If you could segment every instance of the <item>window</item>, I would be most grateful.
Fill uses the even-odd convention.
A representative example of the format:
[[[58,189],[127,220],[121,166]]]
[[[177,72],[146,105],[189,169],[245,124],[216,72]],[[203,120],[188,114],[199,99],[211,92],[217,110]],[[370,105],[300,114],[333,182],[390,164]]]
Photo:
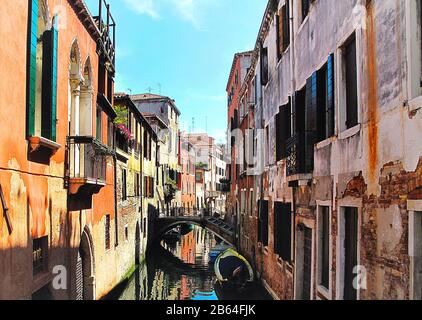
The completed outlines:
[[[109,117],[108,119],[107,137],[107,145],[112,148],[114,144],[114,126],[113,122]]]
[[[266,86],[268,83],[269,79],[268,60],[268,48],[266,47],[264,48],[261,43],[260,55],[261,54],[260,60],[261,68],[261,84],[262,86]]]
[[[127,171],[126,169],[122,169],[122,201],[126,201],[127,199]]]
[[[47,27],[50,23],[47,19],[47,9],[43,0],[30,0],[30,24],[28,55],[28,106],[27,110],[28,114],[28,136],[40,136],[56,142],[57,77],[58,22],[58,18],[56,15],[51,24],[51,29],[47,31]]]
[[[101,108],[97,106],[96,115],[96,139],[100,141],[102,141],[102,112]]]
[[[291,103],[289,98],[289,103],[281,107],[279,112],[276,116],[276,152],[277,162],[287,157],[287,141],[290,137],[291,129],[291,121],[290,117],[291,109]]]
[[[320,206],[318,214],[318,233],[319,231],[318,240],[318,270],[319,284],[328,290],[329,288],[329,284],[330,264],[329,260],[330,254],[330,247],[329,243],[330,235],[330,207],[326,206]]]
[[[254,207],[255,201],[254,190],[252,189],[250,190],[249,203],[249,215],[252,216],[254,215]]]
[[[287,48],[290,44],[290,30],[289,7],[289,1],[286,1],[286,4],[281,8],[279,12],[276,16],[277,32],[277,56],[280,61],[283,53]]]
[[[291,204],[287,203],[275,202],[274,215],[274,252],[279,255],[282,260],[287,262],[291,262],[292,250],[292,223]]]
[[[134,193],[136,197],[139,197],[140,195],[140,175],[141,174],[137,173],[135,175],[135,193]]]
[[[244,215],[246,211],[246,190],[242,190],[241,193],[241,200],[240,198],[241,206],[241,214],[243,214]]]
[[[302,18],[302,22],[307,17],[309,13],[310,5],[311,0],[301,0],[301,8]]]
[[[41,237],[43,238],[35,239],[33,241],[33,274],[34,276],[47,271],[48,269],[48,237]]]
[[[268,208],[269,202],[265,200],[260,200],[259,203],[259,210],[258,231],[258,242],[262,243],[264,247],[268,246]]]
[[[353,285],[356,274],[355,273],[355,269],[358,264],[358,209],[354,207],[344,207],[343,209],[344,219],[343,217],[344,229],[344,241],[343,256],[342,258],[344,262],[344,285],[343,300],[357,300],[357,291],[354,285]]]
[[[105,248],[106,250],[110,250],[111,246],[110,236],[111,218],[111,216],[110,215],[106,215],[105,218]]]
[[[409,253],[411,268],[411,272],[410,276],[411,280],[411,300],[422,300],[422,211],[409,211]],[[420,200],[416,200],[414,207],[412,210],[416,209],[419,210],[422,208],[422,204]],[[408,210],[410,207],[408,204]]]
[[[144,232],[143,235],[145,239],[147,236],[147,220],[145,217],[143,220],[143,230]]]
[[[317,73],[317,138],[318,142],[329,138],[334,135],[334,118],[335,110],[334,106],[335,100],[334,94],[335,89],[334,80],[334,55],[330,55],[328,59],[327,64],[322,67]]]
[[[125,241],[128,241],[129,237],[129,233],[128,226],[127,224],[125,227]]]
[[[356,38],[354,33],[351,38],[347,41],[342,50],[343,56],[343,76],[345,88],[345,103],[346,107],[345,120],[345,128],[348,129],[353,127],[358,124],[358,101],[357,78],[357,68],[356,45]]]

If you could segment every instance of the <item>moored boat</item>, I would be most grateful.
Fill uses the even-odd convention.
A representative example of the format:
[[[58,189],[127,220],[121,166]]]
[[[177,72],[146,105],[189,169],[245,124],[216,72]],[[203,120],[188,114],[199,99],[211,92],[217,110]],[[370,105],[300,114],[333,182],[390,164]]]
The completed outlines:
[[[215,262],[214,266],[215,272],[218,282],[222,290],[231,291],[241,292],[246,290],[248,285],[254,281],[254,273],[249,261],[233,249],[228,249],[218,256]]]

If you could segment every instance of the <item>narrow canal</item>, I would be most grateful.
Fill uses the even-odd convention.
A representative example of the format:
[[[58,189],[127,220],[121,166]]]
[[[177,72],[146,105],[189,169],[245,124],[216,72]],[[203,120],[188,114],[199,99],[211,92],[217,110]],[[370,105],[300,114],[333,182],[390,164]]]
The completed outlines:
[[[152,249],[144,264],[138,267],[130,280],[114,293],[112,299],[127,300],[224,300],[228,298],[232,300],[267,300],[271,298],[262,286],[255,283],[249,291],[240,297],[235,296],[227,297],[216,292],[215,287],[216,278],[213,265],[210,261],[210,251],[220,244],[213,234],[204,229],[197,227],[192,227],[184,236],[169,236],[164,240],[156,248]]]

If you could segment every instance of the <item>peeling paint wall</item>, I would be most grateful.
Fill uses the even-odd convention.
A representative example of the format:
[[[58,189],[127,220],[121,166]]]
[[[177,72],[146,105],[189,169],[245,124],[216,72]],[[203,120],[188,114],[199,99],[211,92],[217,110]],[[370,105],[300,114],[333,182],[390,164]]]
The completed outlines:
[[[265,151],[266,164],[262,185],[258,176],[255,180],[255,190],[259,198],[269,200],[269,233],[270,241],[268,249],[258,248],[255,253],[248,252],[264,282],[282,299],[300,298],[302,265],[298,261],[301,251],[298,235],[298,224],[304,224],[312,229],[312,286],[311,299],[342,299],[341,245],[341,207],[346,206],[359,206],[358,262],[367,269],[368,288],[359,290],[358,299],[408,299],[412,296],[410,290],[411,269],[408,244],[409,228],[407,200],[412,199],[422,201],[421,182],[422,145],[419,141],[422,134],[422,110],[407,100],[410,77],[407,68],[411,63],[407,48],[410,42],[408,24],[409,10],[408,2],[401,0],[375,0],[370,2],[355,0],[319,0],[312,2],[308,16],[302,24],[298,22],[299,1],[289,1],[294,16],[291,43],[278,62],[277,55],[277,41],[276,20],[272,14],[265,18],[258,38],[269,51],[269,82],[262,90],[262,105],[259,98],[255,110],[255,127],[269,129],[268,146]],[[317,70],[325,64],[330,54],[334,54],[336,71],[335,86],[335,135],[314,146],[314,168],[311,176],[297,180],[286,176],[286,160],[275,163],[275,118],[280,106],[285,105],[292,96],[306,84],[306,80]],[[353,32],[356,32],[357,56],[359,126],[346,131],[343,122],[345,102],[341,94],[341,47]],[[294,203],[295,223],[293,236],[295,256],[292,263],[277,261],[272,252],[274,201]],[[330,276],[331,280],[328,294],[318,289],[317,228],[317,209],[320,202],[331,207]],[[260,61],[257,55],[253,68],[256,76],[260,76]],[[257,226],[252,224],[249,231],[256,234]],[[279,8],[285,4],[285,0],[279,0]]]

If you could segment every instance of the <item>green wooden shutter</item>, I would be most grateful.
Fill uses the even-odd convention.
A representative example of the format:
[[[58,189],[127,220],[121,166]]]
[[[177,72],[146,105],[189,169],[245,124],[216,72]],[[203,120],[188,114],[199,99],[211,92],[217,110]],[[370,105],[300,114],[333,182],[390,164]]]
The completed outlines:
[[[43,59],[42,104],[42,136],[51,140],[56,141],[56,137],[57,95],[57,60],[58,38],[57,26],[55,23],[51,30],[44,31],[43,40]]]
[[[316,72],[308,79],[306,87],[306,98],[305,121],[305,148],[303,158],[301,159],[305,161],[305,168],[306,173],[313,169],[313,164],[314,144],[316,143],[317,125],[317,74]]]
[[[27,117],[28,123],[27,128],[29,137],[35,135],[35,115],[36,93],[36,59],[37,51],[38,17],[38,0],[31,0],[30,3],[29,44],[29,50],[28,54],[29,61],[28,65],[29,69],[28,98]]]
[[[51,139],[55,142],[57,138],[57,79],[57,75],[58,69],[57,71],[58,61],[58,20],[57,22],[58,17],[56,16],[54,20],[54,25],[52,29],[53,35],[53,53],[52,66],[53,70],[52,75],[52,95],[51,99],[52,101],[51,116],[52,120],[51,127]]]
[[[334,135],[334,130],[335,124],[334,126],[335,104],[335,87],[334,64],[334,54],[331,54],[328,59],[327,66],[327,91],[326,122],[326,137],[330,137]]]

